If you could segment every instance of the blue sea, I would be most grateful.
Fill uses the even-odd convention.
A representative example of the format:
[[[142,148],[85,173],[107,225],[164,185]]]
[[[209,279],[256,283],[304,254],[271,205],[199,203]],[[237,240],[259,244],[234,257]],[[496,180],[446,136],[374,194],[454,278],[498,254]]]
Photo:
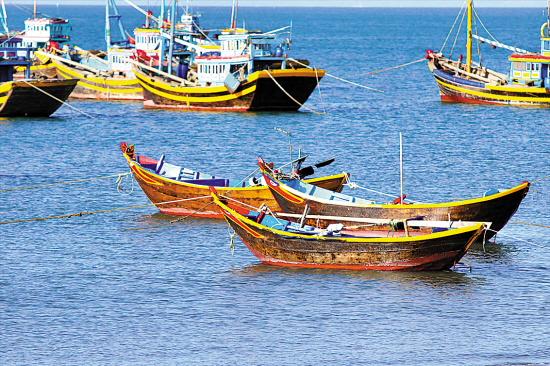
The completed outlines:
[[[336,162],[318,173],[350,172],[353,183],[398,197],[400,188],[399,133],[403,133],[404,191],[413,201],[436,202],[479,196],[491,188],[511,188],[525,180],[535,182],[513,219],[491,243],[476,244],[465,257],[455,272],[391,273],[276,268],[261,264],[237,238],[232,254],[228,226],[224,221],[192,219],[154,229],[126,231],[166,223],[173,219],[151,206],[73,217],[0,225],[0,365],[550,365],[550,228],[523,224],[550,225],[548,203],[550,178],[536,181],[550,175],[550,109],[441,104],[436,84],[424,61],[379,73],[370,73],[423,59],[426,49],[440,50],[459,9],[302,8],[258,7],[239,9],[239,23],[250,29],[271,30],[293,24],[290,57],[305,58],[328,73],[304,106],[297,113],[219,113],[147,110],[139,103],[68,101],[78,111],[63,105],[51,118],[4,118],[0,120],[0,190],[111,176],[130,171],[118,147],[121,141],[136,145],[136,153],[155,158],[166,155],[166,161],[218,176],[242,179],[255,169],[257,156],[283,165],[289,158],[288,137],[274,128],[290,131],[295,156],[301,148],[311,164],[336,156]],[[133,179],[124,179],[118,192],[115,177],[34,189],[0,192],[0,222],[145,205],[150,203]],[[538,52],[543,9],[481,9],[477,9],[484,26],[501,42]],[[72,20],[72,43],[86,49],[104,49],[104,7],[38,6],[40,11]],[[208,30],[228,27],[231,8],[200,7],[201,25]],[[508,52],[481,44],[482,64],[503,73],[509,72]],[[32,7],[7,4],[9,28],[20,30]],[[120,7],[128,31],[144,23],[142,15],[130,7]],[[346,188],[344,192],[376,200],[391,200],[365,190]],[[464,52],[463,37],[456,41],[453,58]],[[443,52],[448,56],[455,39],[451,35]],[[342,82],[332,75],[382,92]]]

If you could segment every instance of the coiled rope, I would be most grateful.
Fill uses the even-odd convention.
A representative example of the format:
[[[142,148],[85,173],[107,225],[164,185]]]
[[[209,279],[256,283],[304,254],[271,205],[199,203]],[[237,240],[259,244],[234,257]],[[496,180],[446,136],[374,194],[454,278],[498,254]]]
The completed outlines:
[[[78,180],[64,182],[48,184],[35,186],[16,188],[8,189],[4,189],[0,190],[0,192],[13,191],[39,188],[51,186],[69,184],[76,183],[93,180],[110,178],[117,177],[118,177],[117,182],[117,184],[121,178],[126,175],[131,174],[130,172],[127,173],[121,173],[116,175],[112,175],[100,177],[90,178]]]
[[[101,121],[94,117],[73,106],[58,98],[38,87],[32,84],[25,80],[21,80],[25,83],[45,94],[58,101],[65,105],[66,105],[75,110],[83,114],[92,119],[96,120],[96,121],[101,123]]]

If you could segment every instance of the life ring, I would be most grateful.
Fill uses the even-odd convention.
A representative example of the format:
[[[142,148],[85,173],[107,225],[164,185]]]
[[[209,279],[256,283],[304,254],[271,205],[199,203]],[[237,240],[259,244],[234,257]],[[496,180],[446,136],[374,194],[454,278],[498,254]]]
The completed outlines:
[[[541,37],[546,38],[549,36],[547,35],[545,35],[544,30],[548,25],[548,23],[543,23],[541,27]]]

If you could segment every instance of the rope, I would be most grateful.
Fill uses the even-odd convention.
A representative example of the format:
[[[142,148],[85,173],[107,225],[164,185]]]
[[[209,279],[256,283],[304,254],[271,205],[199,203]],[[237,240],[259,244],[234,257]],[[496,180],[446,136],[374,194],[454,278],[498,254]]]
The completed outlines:
[[[486,229],[489,230],[504,236],[509,237],[516,240],[525,242],[545,249],[550,249],[550,247],[538,244],[535,243],[524,239],[519,238],[509,235],[504,234],[501,232],[491,229]]]
[[[209,196],[200,196],[202,197],[197,197],[186,199],[156,203],[126,207],[88,212],[80,213],[67,214],[63,215],[46,217],[30,219],[26,219],[10,221],[0,222],[0,225],[5,224],[19,223],[23,222],[36,221],[61,218],[67,217],[68,218],[75,216],[81,217],[82,216],[108,212],[124,210],[136,208],[141,208],[156,205],[168,204],[178,202],[192,200],[201,199],[211,197]]]
[[[498,42],[496,38],[490,33],[484,25],[474,8],[474,13],[476,17],[479,21],[482,26],[489,36],[496,42]]]
[[[318,72],[316,68],[314,68],[316,76],[317,87],[319,94],[321,102],[321,104],[323,108],[323,114],[326,114],[326,109],[325,109],[322,95],[321,91],[319,78],[318,76]]]
[[[397,196],[395,195],[389,194],[374,190],[359,186],[359,185],[349,180],[349,176],[347,176],[346,179],[346,183],[342,184],[350,187],[350,189],[361,189],[375,193],[385,196],[393,198]],[[415,203],[422,203],[424,202],[415,201],[408,199],[404,200],[409,201]]]
[[[148,229],[161,227],[173,224],[174,223],[180,222],[188,218],[198,212],[204,209],[208,206],[215,202],[212,199],[212,201],[188,215],[184,217],[173,220],[167,223],[145,227],[140,228],[128,229],[123,229],[120,231],[135,231]],[[210,196],[204,196],[207,197],[212,197]],[[203,198],[205,197],[200,197]]]
[[[532,182],[531,181],[531,185],[538,182],[543,180],[549,177],[550,177],[550,175],[548,175],[544,177],[539,179]]]
[[[259,167],[257,168],[251,173],[246,177],[243,179],[233,187],[224,193],[226,194],[230,192],[235,188],[236,188],[243,182],[248,178],[254,174],[258,169],[259,171]]]
[[[230,237],[230,242],[229,246],[231,249],[231,254],[233,255],[235,250],[234,241],[235,232],[231,233],[230,226],[228,226],[228,230]]]
[[[90,118],[95,120],[98,122],[102,123],[101,121],[77,108],[72,106],[64,101],[56,97],[40,88],[39,88],[25,80],[21,81],[25,83],[45,94],[65,105],[69,106],[70,108],[74,109]]]
[[[322,115],[327,113],[325,112],[317,112],[305,106],[299,102],[286,91],[276,80],[268,70],[265,70],[277,86],[291,99],[297,104],[306,109],[316,114]]]
[[[21,190],[38,188],[57,185],[60,185],[76,183],[93,180],[100,179],[110,178],[114,177],[118,177],[117,182],[117,184],[120,178],[125,175],[131,174],[130,172],[128,173],[121,173],[116,175],[112,175],[100,177],[84,179],[80,180],[71,181],[41,185],[36,186],[26,187],[7,189],[0,190],[0,192],[10,191]]]
[[[464,16],[466,15],[466,11],[464,11],[461,21],[459,25],[459,27],[456,35],[455,38],[450,54],[449,59],[452,57],[452,54],[454,50],[454,48],[460,32],[460,30],[464,20]]]
[[[134,179],[132,179],[132,186],[131,190],[127,193],[125,193],[121,186],[123,180],[123,176],[121,175],[120,175],[117,180],[116,183],[118,183],[117,188],[117,192],[120,194],[125,195],[129,195],[133,192],[134,188]],[[128,178],[128,175],[126,175],[126,178]]]
[[[513,221],[508,221],[511,223],[526,225],[531,226],[541,227],[546,228],[550,228],[550,226],[537,224],[533,224],[521,222]]]
[[[375,74],[377,73],[386,71],[402,67],[417,63],[424,61],[428,61],[427,60],[426,58],[423,58],[421,59],[407,63],[400,65],[395,66],[388,68],[370,72],[366,73],[368,74]],[[361,75],[360,73],[359,75]]]
[[[441,50],[443,50],[446,44],[446,43],[450,36],[453,30],[455,25],[456,25],[456,22],[460,16],[461,13],[466,3],[466,0],[465,0],[455,20],[451,29],[448,34],[442,47],[441,46]]]
[[[372,88],[359,84],[340,78],[325,72],[325,75],[350,84],[361,87],[367,89],[375,91],[382,93],[384,93],[384,91]],[[287,59],[295,62],[307,68],[313,69],[313,68],[300,62],[297,60],[290,58]]]

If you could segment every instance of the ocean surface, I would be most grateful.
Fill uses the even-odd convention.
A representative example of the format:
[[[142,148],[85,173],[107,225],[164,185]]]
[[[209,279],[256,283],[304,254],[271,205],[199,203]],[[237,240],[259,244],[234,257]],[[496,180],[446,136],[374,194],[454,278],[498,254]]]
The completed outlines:
[[[0,365],[505,365],[550,364],[550,228],[510,223],[489,244],[476,244],[463,259],[455,272],[390,273],[276,268],[261,264],[237,238],[231,253],[228,226],[224,221],[193,219],[155,229],[124,231],[168,222],[173,219],[150,206],[74,217],[0,225]],[[136,153],[155,158],[166,155],[166,161],[219,176],[243,178],[255,169],[258,155],[282,165],[289,157],[288,137],[274,127],[290,131],[295,155],[300,147],[311,164],[336,156],[336,162],[319,173],[351,172],[352,181],[363,187],[399,196],[399,132],[404,136],[404,190],[409,198],[429,203],[478,196],[492,188],[511,188],[526,180],[534,183],[512,221],[550,226],[548,202],[550,178],[536,181],[550,174],[550,109],[443,104],[425,61],[375,74],[371,72],[420,60],[428,49],[440,50],[459,9],[293,8],[239,8],[239,22],[251,29],[271,30],[293,24],[290,56],[305,58],[329,74],[384,92],[377,92],[325,76],[305,106],[295,113],[221,113],[145,110],[140,103],[70,101],[71,105],[94,119],[64,105],[51,118],[4,118],[0,120],[0,190],[111,176],[130,171],[118,147],[121,141],[136,145]],[[150,203],[137,185],[124,178],[119,194],[115,177],[34,189],[0,192],[0,222],[138,206]],[[483,9],[477,11],[486,28],[501,42],[538,52],[542,9]],[[74,44],[86,49],[103,49],[104,7],[38,6],[49,15],[71,18]],[[200,7],[201,25],[208,30],[228,27],[231,8]],[[483,64],[506,74],[509,70],[508,51],[481,46]],[[31,7],[6,4],[12,29],[22,29]],[[142,15],[130,7],[120,7],[128,30],[144,23]],[[365,191],[346,188],[344,192],[381,201],[391,199]],[[462,37],[456,44],[452,58],[464,52]],[[448,56],[455,37],[449,37],[444,53]]]

